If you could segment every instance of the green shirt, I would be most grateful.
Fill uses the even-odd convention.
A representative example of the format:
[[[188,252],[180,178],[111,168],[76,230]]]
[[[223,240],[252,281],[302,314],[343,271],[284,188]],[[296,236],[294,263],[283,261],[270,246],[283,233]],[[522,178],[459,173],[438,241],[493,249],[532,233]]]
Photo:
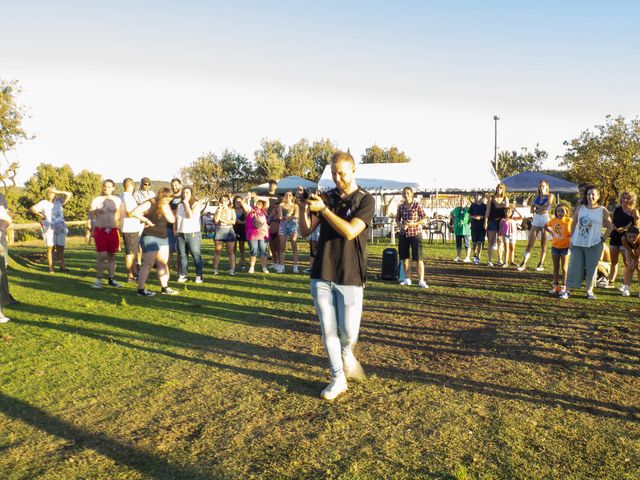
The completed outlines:
[[[450,214],[453,218],[454,235],[459,236],[468,236],[471,234],[470,223],[469,211],[468,207],[463,207],[457,206]]]

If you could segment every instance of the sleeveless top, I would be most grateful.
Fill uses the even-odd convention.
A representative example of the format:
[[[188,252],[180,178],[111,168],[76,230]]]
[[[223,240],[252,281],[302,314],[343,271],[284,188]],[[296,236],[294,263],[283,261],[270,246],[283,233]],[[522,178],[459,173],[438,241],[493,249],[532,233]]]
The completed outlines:
[[[588,248],[596,245],[601,242],[601,238],[603,225],[603,207],[598,207],[590,209],[586,206],[582,206],[579,210],[577,220],[572,229],[574,229],[571,240],[571,245]]]
[[[154,200],[151,200],[151,206],[149,210],[145,216],[155,225],[153,227],[149,226],[145,226],[144,230],[143,230],[141,235],[142,237],[149,236],[166,239],[167,237],[167,227],[168,223],[166,219],[163,214],[158,214],[156,210],[156,204]]]
[[[619,206],[614,209],[612,217],[612,222],[616,228],[624,227],[628,225],[633,222],[633,216],[626,214],[621,206]],[[610,237],[614,242],[614,244],[620,244],[622,237],[626,234],[612,230]]]
[[[292,217],[295,211],[295,205],[291,205],[293,206],[290,208],[285,207],[284,204],[280,204],[282,205],[282,212],[283,218],[286,217]]]
[[[496,221],[500,221],[501,219],[506,218],[506,200],[501,208],[496,205],[495,199],[492,198],[491,211],[490,209],[488,220]]]

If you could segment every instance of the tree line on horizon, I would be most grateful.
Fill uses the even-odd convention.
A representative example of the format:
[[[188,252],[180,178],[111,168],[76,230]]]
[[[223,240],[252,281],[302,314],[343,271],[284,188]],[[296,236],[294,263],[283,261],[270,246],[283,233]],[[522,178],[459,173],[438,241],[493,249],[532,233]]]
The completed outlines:
[[[177,176],[185,183],[192,184],[201,195],[215,198],[219,193],[246,191],[252,186],[270,180],[295,175],[314,181],[318,180],[338,146],[333,140],[322,138],[313,141],[303,138],[289,146],[279,141],[264,138],[252,159],[232,149],[224,148],[220,154],[208,152],[195,159],[192,163],[181,168]],[[555,170],[550,172],[577,183],[588,182],[600,185],[605,203],[618,198],[620,192],[627,190],[640,192],[640,119],[627,120],[622,116],[607,116],[604,123],[582,132],[574,139],[564,142],[566,153],[558,158],[564,170]],[[18,81],[0,80],[0,149],[4,162],[0,168],[0,185],[17,220],[29,218],[25,210],[44,196],[44,191],[50,186],[73,192],[73,200],[65,207],[69,220],[85,218],[87,204],[100,190],[101,174],[84,170],[75,174],[67,164],[60,167],[41,163],[22,189],[16,188],[15,179],[20,162],[8,162],[6,154],[34,136],[24,130],[22,122],[26,115],[24,107],[16,101],[20,91]],[[504,150],[499,153],[497,175],[502,178],[526,171],[541,171],[543,162],[549,156],[545,150],[536,145],[533,150],[524,147],[519,150]],[[360,163],[408,163],[411,159],[395,146],[384,148],[375,144],[365,150],[360,159]]]

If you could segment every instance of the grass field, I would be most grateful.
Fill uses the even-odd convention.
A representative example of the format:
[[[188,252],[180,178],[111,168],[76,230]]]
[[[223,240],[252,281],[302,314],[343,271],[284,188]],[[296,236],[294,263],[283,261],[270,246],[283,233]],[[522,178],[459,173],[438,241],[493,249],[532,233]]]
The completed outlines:
[[[319,400],[319,392],[330,378],[305,275],[212,275],[208,264],[203,285],[180,286],[180,297],[138,298],[132,285],[98,291],[91,289],[93,252],[74,238],[67,252],[70,274],[46,274],[40,241],[12,247],[11,289],[22,304],[5,310],[12,322],[0,327],[0,479],[183,479],[312,478],[351,479],[639,479],[640,471],[640,298],[622,298],[617,290],[597,290],[598,300],[590,302],[577,295],[564,301],[548,297],[550,264],[544,274],[454,263],[452,244],[426,245],[427,279],[431,287],[427,291],[374,280],[384,243],[370,246],[370,281],[367,286],[360,341],[356,351],[369,377],[332,403]],[[149,287],[157,291],[157,280],[152,276]]]

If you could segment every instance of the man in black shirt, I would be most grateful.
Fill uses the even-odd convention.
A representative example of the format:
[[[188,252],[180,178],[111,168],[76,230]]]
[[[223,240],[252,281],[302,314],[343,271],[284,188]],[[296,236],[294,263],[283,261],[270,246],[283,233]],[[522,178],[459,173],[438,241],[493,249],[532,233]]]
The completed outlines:
[[[301,205],[300,222],[301,235],[308,236],[320,223],[320,234],[314,263],[311,272],[311,290],[321,327],[323,342],[328,355],[333,381],[320,393],[323,399],[332,400],[347,390],[347,378],[361,378],[365,375],[352,350],[357,340],[362,311],[363,287],[366,278],[367,256],[366,252],[367,230],[375,213],[375,202],[372,196],[358,187],[355,181],[355,161],[349,152],[338,152],[331,158],[331,169],[336,188],[322,195],[313,194]]]
[[[486,198],[480,193],[475,193],[474,201],[469,208],[469,214],[470,218],[473,256],[473,264],[480,264],[480,255],[482,251],[486,235],[486,231],[484,225],[484,219],[487,207],[486,202]]]

